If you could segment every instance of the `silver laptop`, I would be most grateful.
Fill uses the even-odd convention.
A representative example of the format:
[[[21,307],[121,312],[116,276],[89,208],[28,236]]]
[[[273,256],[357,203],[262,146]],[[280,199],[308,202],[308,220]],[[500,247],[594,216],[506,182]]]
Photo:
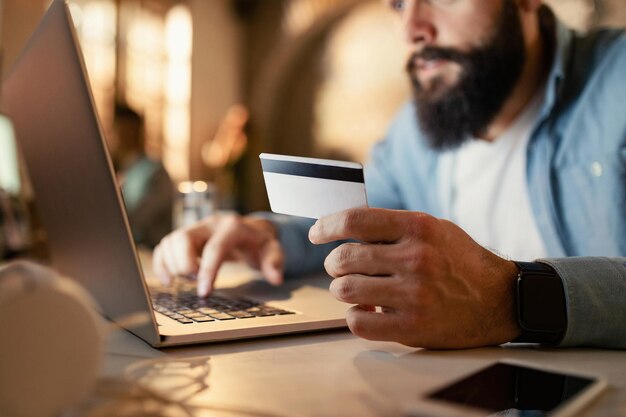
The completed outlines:
[[[74,28],[68,8],[64,1],[56,0],[51,5],[3,85],[1,103],[4,111],[13,121],[18,143],[22,151],[35,193],[36,204],[49,240],[53,264],[57,270],[82,284],[97,301],[106,317],[120,324],[155,347],[218,341],[345,327],[346,305],[335,300],[328,291],[329,278],[322,275],[292,280],[277,288],[265,283],[259,274],[231,267],[230,277],[219,280],[215,296],[200,301],[190,293],[186,298],[164,292],[159,294],[146,283],[131,235],[120,192],[115,180],[111,162],[95,110]],[[131,317],[144,317],[143,322],[128,325]]]

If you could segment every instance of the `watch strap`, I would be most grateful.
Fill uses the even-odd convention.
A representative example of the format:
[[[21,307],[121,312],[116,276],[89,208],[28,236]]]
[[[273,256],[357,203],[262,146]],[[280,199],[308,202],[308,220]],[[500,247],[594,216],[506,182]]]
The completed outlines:
[[[516,289],[517,313],[518,324],[522,330],[521,335],[512,342],[517,343],[534,343],[557,344],[562,340],[566,327],[565,294],[561,279],[555,270],[547,264],[538,262],[524,262],[514,261],[519,270]],[[550,280],[558,284],[561,293],[554,296],[561,298],[552,301],[563,306],[563,311],[559,313],[563,315],[563,329],[557,331],[553,330],[542,330],[530,328],[524,325],[523,309],[528,307],[528,300],[522,300],[521,284],[526,275],[530,275]],[[541,305],[535,305],[531,308],[541,308]]]

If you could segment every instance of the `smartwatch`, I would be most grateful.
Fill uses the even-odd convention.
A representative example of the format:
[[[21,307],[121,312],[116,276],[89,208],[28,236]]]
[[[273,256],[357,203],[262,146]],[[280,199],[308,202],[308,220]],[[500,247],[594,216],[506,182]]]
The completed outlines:
[[[563,337],[567,327],[567,319],[564,286],[560,277],[552,267],[544,263],[532,262],[514,262],[519,269],[516,288],[517,316],[518,323],[522,330],[521,335],[512,342],[517,343],[535,343],[558,344]]]

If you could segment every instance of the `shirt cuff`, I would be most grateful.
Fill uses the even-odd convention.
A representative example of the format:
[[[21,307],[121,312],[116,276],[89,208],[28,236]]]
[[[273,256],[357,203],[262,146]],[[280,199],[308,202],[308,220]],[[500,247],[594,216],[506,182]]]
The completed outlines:
[[[582,257],[573,257],[554,259],[541,259],[537,260],[553,267],[562,279],[565,293],[568,326],[564,336],[559,346],[565,347],[576,346],[587,346],[613,348],[626,348],[626,258]]]

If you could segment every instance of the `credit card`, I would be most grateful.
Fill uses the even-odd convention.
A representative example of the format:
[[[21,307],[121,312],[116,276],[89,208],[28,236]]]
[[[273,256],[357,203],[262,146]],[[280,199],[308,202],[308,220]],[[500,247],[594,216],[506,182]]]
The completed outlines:
[[[363,171],[363,167],[360,163],[262,153],[259,156],[261,161],[266,188],[272,212],[317,219],[324,216],[351,208],[367,206],[367,202]]]

